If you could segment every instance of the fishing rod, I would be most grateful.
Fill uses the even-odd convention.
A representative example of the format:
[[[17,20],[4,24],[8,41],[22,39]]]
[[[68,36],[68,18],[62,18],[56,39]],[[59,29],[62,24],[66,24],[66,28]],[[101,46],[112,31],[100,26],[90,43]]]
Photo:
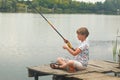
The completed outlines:
[[[74,50],[75,50],[72,46],[70,42],[61,35],[63,34],[59,34],[61,33],[55,28],[53,24],[49,21],[48,20],[42,13],[43,12],[41,12],[33,6],[33,4],[28,0],[29,5],[33,8],[32,9],[39,13],[45,20],[46,22],[47,20],[47,22],[58,34],[64,41],[68,46],[70,48]]]

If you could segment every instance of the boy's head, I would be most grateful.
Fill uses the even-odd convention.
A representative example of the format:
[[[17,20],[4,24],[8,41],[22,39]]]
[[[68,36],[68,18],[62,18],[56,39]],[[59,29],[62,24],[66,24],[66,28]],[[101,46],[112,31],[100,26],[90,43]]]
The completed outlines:
[[[75,32],[79,35],[81,35],[85,37],[86,39],[88,37],[89,33],[88,29],[86,27],[82,27],[80,28]]]

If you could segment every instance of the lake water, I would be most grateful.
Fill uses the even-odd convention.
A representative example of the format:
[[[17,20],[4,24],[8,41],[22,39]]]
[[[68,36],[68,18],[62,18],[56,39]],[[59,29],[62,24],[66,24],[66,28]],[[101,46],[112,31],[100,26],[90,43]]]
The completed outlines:
[[[27,68],[25,67],[31,66],[35,66],[44,64],[48,64],[51,62],[56,60],[56,58],[60,56],[65,57],[71,57],[68,52],[63,49],[62,48],[62,47],[64,43],[62,39],[58,35],[48,24],[39,14],[29,14],[17,13],[19,14],[13,13],[0,13],[0,80],[33,80],[33,78],[29,78],[27,75]],[[116,33],[118,28],[120,29],[120,15],[106,15],[86,14],[47,14],[43,15],[53,24],[55,25],[55,26],[62,35],[72,43],[74,47],[78,47],[77,46],[79,42],[77,39],[76,35],[76,31],[79,27],[83,27],[84,26],[88,28],[90,33],[88,40],[89,40],[90,44],[90,59],[95,59],[108,60],[113,61],[112,50],[113,44],[112,46],[112,41],[115,40]],[[41,77],[41,80],[52,80],[50,75],[46,77]]]

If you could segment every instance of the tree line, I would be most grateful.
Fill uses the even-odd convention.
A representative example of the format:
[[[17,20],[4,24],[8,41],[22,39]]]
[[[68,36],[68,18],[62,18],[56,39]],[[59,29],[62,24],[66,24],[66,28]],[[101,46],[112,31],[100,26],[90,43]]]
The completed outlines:
[[[120,0],[105,0],[105,2],[99,2],[93,3],[87,2],[89,3],[84,2],[80,2],[73,0],[35,0],[31,1],[31,2],[35,8],[36,7],[39,10],[43,12],[44,13],[113,13],[111,14],[119,13],[120,11]],[[31,5],[29,5],[27,1],[21,0],[0,0],[0,12],[33,12],[32,8],[31,10]]]

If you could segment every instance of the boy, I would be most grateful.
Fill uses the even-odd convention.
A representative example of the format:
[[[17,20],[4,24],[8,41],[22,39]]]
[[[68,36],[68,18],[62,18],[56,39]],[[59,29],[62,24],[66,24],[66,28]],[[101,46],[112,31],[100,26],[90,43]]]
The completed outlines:
[[[70,48],[69,48],[67,44],[66,44],[62,47],[67,50],[70,54],[74,56],[74,59],[73,60],[69,60],[62,58],[61,57],[57,59],[57,64],[50,64],[51,68],[56,69],[66,69],[66,68],[70,71],[68,72],[73,72],[77,70],[85,69],[87,67],[89,56],[89,45],[86,40],[87,36],[88,38],[89,33],[88,29],[84,27],[79,28],[77,31],[76,30],[78,41],[79,39],[81,43],[80,43],[79,47],[78,47],[74,50]]]

